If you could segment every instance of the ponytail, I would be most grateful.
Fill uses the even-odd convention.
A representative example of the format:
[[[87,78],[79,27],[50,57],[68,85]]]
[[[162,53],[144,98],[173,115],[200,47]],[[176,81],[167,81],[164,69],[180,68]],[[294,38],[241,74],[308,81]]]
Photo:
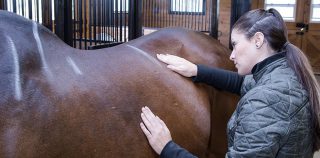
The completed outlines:
[[[319,114],[320,110],[320,88],[318,83],[313,72],[310,64],[309,61],[304,53],[298,48],[294,45],[289,43],[285,48],[286,52],[286,56],[288,63],[288,65],[292,68],[307,91],[308,91],[312,114],[312,120],[314,132],[314,138],[313,151],[317,151],[320,147],[320,124],[319,126],[320,116]]]

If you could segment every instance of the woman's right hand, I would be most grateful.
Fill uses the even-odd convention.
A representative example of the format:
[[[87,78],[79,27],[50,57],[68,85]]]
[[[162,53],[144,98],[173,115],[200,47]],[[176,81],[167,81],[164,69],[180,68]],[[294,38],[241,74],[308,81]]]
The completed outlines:
[[[165,54],[167,55],[161,54],[157,54],[157,58],[161,61],[169,65],[166,67],[182,75],[183,76],[188,77],[192,77],[197,75],[197,66],[194,64],[183,58],[173,55]]]

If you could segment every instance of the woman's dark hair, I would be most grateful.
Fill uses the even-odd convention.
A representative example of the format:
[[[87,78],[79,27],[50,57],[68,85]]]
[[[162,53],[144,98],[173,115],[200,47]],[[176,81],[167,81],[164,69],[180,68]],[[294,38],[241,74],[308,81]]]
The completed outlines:
[[[245,34],[246,38],[249,39],[254,36],[257,31],[263,33],[266,41],[272,49],[278,52],[286,51],[286,57],[289,65],[295,72],[301,82],[309,94],[309,100],[311,105],[312,115],[312,120],[314,132],[314,137],[315,139],[313,147],[313,151],[319,150],[320,146],[320,128],[319,124],[320,118],[319,111],[320,113],[320,92],[319,85],[315,77],[308,59],[302,51],[294,45],[288,42],[288,38],[287,29],[282,17],[278,11],[272,8],[267,10],[262,9],[258,9],[250,11],[240,17],[233,27],[232,31],[235,29]]]

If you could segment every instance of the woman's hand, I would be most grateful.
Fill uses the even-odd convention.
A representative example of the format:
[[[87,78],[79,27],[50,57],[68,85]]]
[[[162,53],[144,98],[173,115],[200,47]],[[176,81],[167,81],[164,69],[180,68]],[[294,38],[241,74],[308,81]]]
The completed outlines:
[[[161,54],[157,54],[157,58],[161,61],[169,65],[167,67],[173,71],[174,71],[186,77],[190,77],[198,75],[197,74],[197,66],[194,64],[183,58],[177,56],[166,54],[168,55]]]
[[[142,110],[141,117],[143,121],[143,124],[141,121],[140,126],[142,130],[146,136],[151,146],[155,151],[156,153],[160,155],[161,152],[167,143],[172,140],[171,135],[169,130],[165,124],[159,117],[154,115],[148,107],[143,107]]]

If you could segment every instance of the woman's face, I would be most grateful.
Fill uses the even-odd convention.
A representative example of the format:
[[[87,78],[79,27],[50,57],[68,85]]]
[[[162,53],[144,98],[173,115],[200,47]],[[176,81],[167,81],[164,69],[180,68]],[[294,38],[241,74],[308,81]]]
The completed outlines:
[[[238,71],[238,74],[243,75],[251,74],[251,71],[253,67],[258,61],[257,51],[256,44],[254,40],[248,40],[243,33],[240,32],[236,30],[233,30],[231,34],[231,40],[233,48],[232,54],[230,56],[230,61],[231,59],[234,63]]]

